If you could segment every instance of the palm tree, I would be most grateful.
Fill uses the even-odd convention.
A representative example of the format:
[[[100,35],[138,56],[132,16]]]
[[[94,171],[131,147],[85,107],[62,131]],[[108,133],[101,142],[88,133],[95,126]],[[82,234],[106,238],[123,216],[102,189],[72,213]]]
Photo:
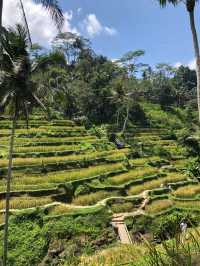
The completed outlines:
[[[38,87],[36,83],[31,80],[32,73],[38,71],[42,66],[42,62],[32,64],[27,50],[28,44],[27,30],[22,27],[23,26],[17,25],[15,30],[11,29],[7,30],[3,29],[2,34],[2,48],[3,53],[2,58],[3,63],[0,72],[0,111],[4,112],[5,108],[11,110],[12,118],[12,126],[9,150],[9,158],[7,179],[6,192],[5,222],[4,233],[4,242],[3,265],[6,266],[7,264],[8,242],[8,227],[9,213],[10,191],[10,186],[12,171],[12,158],[14,143],[14,139],[15,131],[17,120],[22,114],[26,119],[28,127],[28,122],[29,112],[31,108],[36,104],[40,105],[45,109],[44,105],[41,102],[36,95]]]
[[[52,18],[55,22],[59,29],[61,27],[64,21],[64,17],[61,8],[60,8],[57,0],[35,0],[35,2],[40,3],[45,7],[50,14]],[[2,22],[3,4],[3,0],[0,0],[0,32],[2,28]]]
[[[197,103],[198,107],[199,123],[200,121],[200,53],[198,39],[195,23],[194,12],[196,4],[199,1],[197,0],[157,0],[163,8],[164,7],[168,4],[166,3],[172,4],[175,6],[181,2],[181,3],[185,4],[187,12],[189,13],[190,25],[191,30],[192,34],[194,47],[196,62],[196,66],[197,84]]]

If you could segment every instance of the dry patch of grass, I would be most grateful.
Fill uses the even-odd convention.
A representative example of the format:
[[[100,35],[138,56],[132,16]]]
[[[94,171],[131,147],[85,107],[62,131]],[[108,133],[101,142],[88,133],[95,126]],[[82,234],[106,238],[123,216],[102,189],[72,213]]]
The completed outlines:
[[[80,206],[94,205],[95,204],[101,200],[114,196],[118,196],[118,192],[113,192],[101,191],[97,191],[99,192],[92,193],[85,195],[81,195],[73,199],[72,204]]]
[[[4,214],[0,214],[0,224],[3,224],[5,222],[5,218]]]
[[[173,206],[173,201],[166,199],[164,200],[156,200],[154,201],[150,204],[146,206],[145,211],[150,214],[158,213]]]
[[[58,205],[52,208],[49,212],[50,215],[61,215],[65,213],[70,213],[72,212],[74,208],[68,205],[63,204],[59,204],[61,205]]]
[[[52,203],[52,199],[49,197],[38,197],[40,198],[24,196],[22,197],[11,198],[10,203],[10,208],[13,209],[22,209],[34,207],[41,206],[51,203]],[[0,203],[0,209],[5,209],[5,200],[1,200]]]
[[[134,208],[132,203],[130,202],[126,202],[121,204],[120,203],[112,204],[111,209],[113,212],[114,213],[118,213],[129,212],[133,211],[133,207]]]
[[[173,191],[173,195],[177,197],[186,198],[188,198],[198,196],[196,195],[200,193],[200,185],[188,185],[190,186],[186,186],[178,188],[174,193]]]
[[[81,259],[79,266],[104,266],[125,265],[131,265],[139,259],[144,256],[146,251],[146,247],[142,245],[138,245],[134,244],[132,245],[121,245],[103,250],[98,252],[94,255],[89,257],[90,256],[82,256]]]
[[[192,209],[199,209],[200,207],[200,201],[189,200],[187,201],[181,201],[175,200],[174,202],[177,207],[187,208]]]

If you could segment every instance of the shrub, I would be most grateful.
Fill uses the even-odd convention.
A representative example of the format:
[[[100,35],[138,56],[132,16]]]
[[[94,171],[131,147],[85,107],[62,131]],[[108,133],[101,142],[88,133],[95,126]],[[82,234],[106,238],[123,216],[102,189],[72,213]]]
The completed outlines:
[[[200,177],[200,163],[199,158],[195,158],[197,159],[190,160],[186,165],[186,172],[187,172],[189,176],[194,177]]]
[[[77,197],[77,196],[89,193],[90,191],[89,187],[86,185],[82,185],[78,186],[74,193],[74,196]]]
[[[189,226],[198,224],[198,219],[197,221],[196,216],[188,212],[178,213],[179,212],[174,212],[171,214],[169,214],[156,219],[153,225],[153,231],[155,239],[157,239],[157,241],[161,241],[172,238],[173,237],[179,232],[180,232],[180,223],[183,221],[185,221]]]
[[[171,159],[171,155],[169,151],[166,150],[163,146],[159,145],[155,145],[153,148],[153,154],[158,156],[168,158],[166,159]]]

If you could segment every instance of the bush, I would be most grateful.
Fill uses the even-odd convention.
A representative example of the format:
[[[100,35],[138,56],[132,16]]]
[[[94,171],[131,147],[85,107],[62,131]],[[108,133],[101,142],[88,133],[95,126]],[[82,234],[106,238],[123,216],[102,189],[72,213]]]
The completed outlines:
[[[168,159],[171,159],[171,153],[164,148],[163,146],[159,145],[155,145],[153,148],[153,154],[157,156],[164,157]]]
[[[200,165],[199,158],[197,158],[195,159],[190,161],[186,166],[186,170],[187,172],[190,177],[200,177]]]
[[[75,191],[74,196],[77,197],[77,196],[86,194],[90,192],[90,190],[88,186],[86,185],[80,185],[80,187],[79,185]]]
[[[187,147],[188,154],[191,156],[198,156],[200,152],[200,144],[198,139],[193,136],[195,130],[193,128],[189,128],[189,129],[184,128],[184,129],[179,131],[177,135],[179,143]]]
[[[179,232],[180,232],[180,224],[183,220],[184,221],[186,222],[188,226],[197,225],[199,221],[198,221],[196,216],[190,213],[181,213],[175,212],[171,214],[166,216],[163,216],[155,220],[155,221],[152,228],[154,236],[155,239],[159,242],[164,240],[169,239],[173,237]]]

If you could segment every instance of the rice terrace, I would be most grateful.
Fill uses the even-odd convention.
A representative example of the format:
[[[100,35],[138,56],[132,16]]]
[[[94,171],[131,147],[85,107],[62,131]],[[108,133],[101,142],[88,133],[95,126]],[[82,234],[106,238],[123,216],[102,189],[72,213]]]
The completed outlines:
[[[198,37],[199,24],[195,17],[199,14],[199,2],[194,0],[155,0],[127,1],[115,0],[107,1],[51,0],[0,0],[0,239],[0,266],[121,266],[200,266],[200,57]]]

